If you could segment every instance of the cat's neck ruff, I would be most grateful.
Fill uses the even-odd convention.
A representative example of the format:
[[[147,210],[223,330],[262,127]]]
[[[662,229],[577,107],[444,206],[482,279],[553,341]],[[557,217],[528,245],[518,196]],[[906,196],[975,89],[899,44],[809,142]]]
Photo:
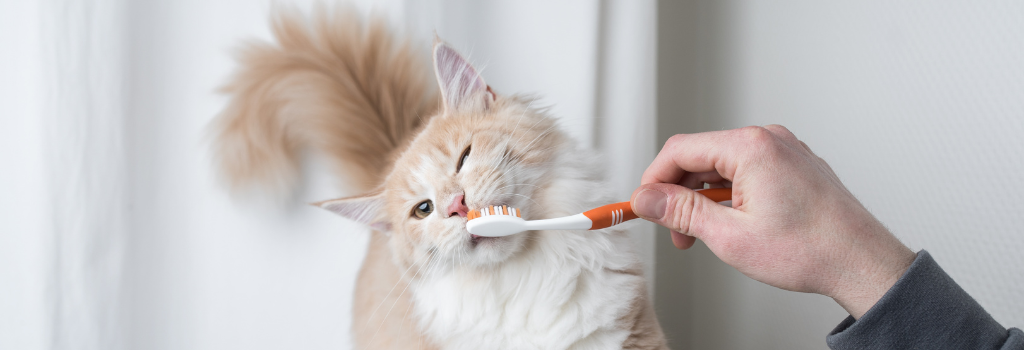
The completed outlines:
[[[638,295],[637,290],[644,282],[641,276],[619,273],[624,270],[637,270],[637,263],[634,256],[622,252],[621,245],[627,243],[623,232],[567,231],[534,231],[537,247],[496,267],[488,269],[456,269],[445,275],[419,281],[413,285],[417,315],[425,332],[447,348],[565,348],[585,344],[617,348],[630,333],[625,329],[618,329],[616,320],[630,309],[634,300],[621,300],[622,295]]]

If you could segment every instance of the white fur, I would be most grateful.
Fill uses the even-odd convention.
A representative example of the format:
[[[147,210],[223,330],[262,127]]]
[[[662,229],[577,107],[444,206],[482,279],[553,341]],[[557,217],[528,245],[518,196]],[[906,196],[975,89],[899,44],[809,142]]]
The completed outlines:
[[[624,230],[614,228],[597,231],[544,231],[532,233],[535,245],[494,266],[450,269],[443,273],[422,278],[412,284],[415,312],[421,327],[429,337],[446,349],[618,349],[631,332],[617,325],[617,320],[629,311],[642,291],[643,279],[639,276],[615,272],[629,269],[638,270],[638,263]],[[576,152],[566,152],[557,163],[552,185],[535,194],[540,208],[593,208],[610,202],[602,189],[596,158],[582,157]],[[546,216],[558,216],[572,213],[552,209]],[[454,261],[441,263],[459,264]]]

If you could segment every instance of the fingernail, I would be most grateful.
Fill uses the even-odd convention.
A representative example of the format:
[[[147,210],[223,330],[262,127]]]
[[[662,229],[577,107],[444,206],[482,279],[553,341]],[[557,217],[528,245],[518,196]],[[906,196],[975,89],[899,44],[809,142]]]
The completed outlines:
[[[635,201],[637,214],[642,217],[656,219],[660,219],[665,215],[666,207],[666,202],[667,196],[662,192],[654,190],[642,190],[636,197]]]

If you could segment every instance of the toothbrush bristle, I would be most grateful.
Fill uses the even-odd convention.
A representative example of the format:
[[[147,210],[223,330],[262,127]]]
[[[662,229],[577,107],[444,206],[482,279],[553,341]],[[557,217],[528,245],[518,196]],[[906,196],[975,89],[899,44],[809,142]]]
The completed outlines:
[[[471,220],[482,217],[493,215],[505,215],[509,216],[522,217],[519,209],[505,205],[500,206],[488,206],[480,210],[470,210],[467,215],[467,220]]]

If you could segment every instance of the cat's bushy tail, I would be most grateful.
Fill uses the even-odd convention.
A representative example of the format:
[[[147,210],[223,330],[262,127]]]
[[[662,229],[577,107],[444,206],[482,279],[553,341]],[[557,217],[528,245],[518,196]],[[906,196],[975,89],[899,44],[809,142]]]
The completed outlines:
[[[362,190],[378,185],[390,161],[390,154],[405,141],[438,107],[437,89],[429,65],[429,51],[416,51],[406,42],[397,42],[381,18],[364,22],[354,10],[345,9],[337,11],[320,11],[311,21],[293,11],[279,11],[273,22],[274,43],[261,42],[246,44],[238,57],[240,68],[223,89],[231,98],[226,108],[213,124],[213,153],[217,164],[233,189],[254,186],[279,191],[291,191],[297,179],[301,151],[308,148],[324,154]]]

